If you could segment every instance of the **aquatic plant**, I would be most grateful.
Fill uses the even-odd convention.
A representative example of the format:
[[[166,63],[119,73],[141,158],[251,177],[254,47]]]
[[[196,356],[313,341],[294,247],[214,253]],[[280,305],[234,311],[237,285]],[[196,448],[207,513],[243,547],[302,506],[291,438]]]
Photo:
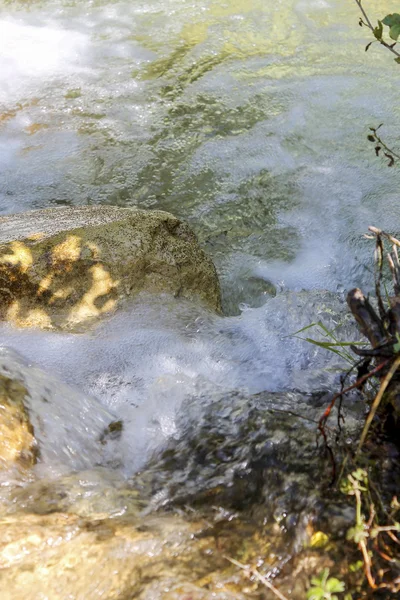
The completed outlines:
[[[339,340],[320,323],[314,323],[300,331],[317,325],[329,340],[325,343],[306,338],[309,342],[319,345],[349,361],[347,346],[359,357],[342,380],[342,389],[332,397],[319,422],[318,428],[332,462],[332,483],[337,479],[335,458],[326,426],[336,402],[354,389],[364,392],[364,385],[372,380],[378,380],[379,388],[372,398],[360,437],[356,440],[355,453],[349,453],[342,464],[339,488],[342,493],[355,498],[355,522],[347,531],[346,541],[355,543],[363,559],[349,566],[349,574],[362,568],[369,589],[382,590],[395,595],[400,592],[399,560],[400,532],[400,523],[397,517],[400,507],[396,495],[392,498],[389,510],[384,506],[389,502],[382,499],[378,490],[379,485],[372,482],[376,469],[376,465],[371,463],[370,452],[361,453],[378,412],[380,429],[374,427],[375,439],[371,447],[379,445],[381,438],[387,441],[398,439],[400,417],[397,402],[399,395],[400,381],[398,373],[400,366],[400,263],[398,252],[400,241],[390,234],[375,227],[370,227],[367,237],[375,240],[375,300],[377,311],[360,289],[350,290],[347,300],[349,307],[362,332],[370,343],[370,347],[364,348]],[[307,600],[338,600],[336,594],[345,590],[338,578],[328,578],[330,572],[326,568],[320,576],[312,579]],[[390,296],[383,276],[385,252],[389,273],[392,277],[394,295]],[[344,388],[344,382],[357,367],[357,376],[354,382]],[[340,404],[338,410],[338,437],[340,434],[342,417]],[[359,466],[361,460],[370,467],[369,471]],[[358,467],[348,473],[348,463]],[[389,253],[385,248],[385,242],[389,242],[391,246]],[[383,297],[382,286],[386,292]],[[356,585],[362,588],[362,582]]]

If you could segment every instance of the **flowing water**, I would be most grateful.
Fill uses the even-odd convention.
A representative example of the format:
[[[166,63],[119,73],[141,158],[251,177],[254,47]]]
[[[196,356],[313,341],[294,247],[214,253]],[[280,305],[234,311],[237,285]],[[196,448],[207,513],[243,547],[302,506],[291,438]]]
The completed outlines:
[[[1,1],[0,11],[0,215],[59,205],[109,204],[168,210],[189,222],[215,263],[222,283],[225,317],[216,316],[187,303],[144,297],[94,331],[80,335],[19,331],[1,325],[2,344],[12,348],[0,356],[2,373],[17,370],[32,393],[31,411],[39,416],[44,451],[37,467],[38,476],[55,477],[81,469],[115,468],[115,477],[131,477],[185,428],[185,402],[223,394],[331,390],[344,362],[289,335],[318,319],[347,339],[358,337],[345,311],[344,292],[352,286],[370,287],[372,267],[371,244],[361,236],[371,223],[391,230],[400,218],[397,168],[388,169],[366,140],[369,126],[386,123],[385,132],[396,140],[400,122],[396,84],[399,69],[389,54],[374,45],[366,55],[363,49],[369,38],[365,29],[358,27],[357,5],[350,0],[57,0]],[[123,420],[123,431],[100,452],[91,442],[112,419]],[[80,478],[88,490],[118,487],[109,474],[102,479],[101,473]],[[373,19],[396,10],[396,1],[382,0],[376,14],[376,3],[369,2]],[[46,418],[35,395],[51,394]],[[288,408],[297,407],[298,397],[285,396]]]

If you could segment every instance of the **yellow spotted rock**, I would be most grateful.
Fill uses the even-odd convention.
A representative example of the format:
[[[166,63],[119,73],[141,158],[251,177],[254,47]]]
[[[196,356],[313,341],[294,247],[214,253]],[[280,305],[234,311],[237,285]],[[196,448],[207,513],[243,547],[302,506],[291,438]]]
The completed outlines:
[[[1,375],[0,376],[0,472],[5,472],[14,467],[24,469],[34,464],[36,455],[35,451],[36,446],[32,428],[24,401],[27,393],[25,388],[19,382]]]
[[[19,326],[66,329],[80,329],[94,319],[113,311],[125,300],[142,291],[153,293],[165,293],[199,300],[212,309],[220,312],[221,306],[219,284],[214,265],[201,248],[188,225],[166,212],[104,206],[88,206],[48,209],[23,213],[0,218],[0,318]]]

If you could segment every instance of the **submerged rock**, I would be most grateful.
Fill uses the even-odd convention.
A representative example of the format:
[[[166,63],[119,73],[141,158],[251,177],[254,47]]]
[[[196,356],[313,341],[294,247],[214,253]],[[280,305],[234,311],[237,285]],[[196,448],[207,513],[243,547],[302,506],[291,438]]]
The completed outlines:
[[[53,512],[49,514],[20,513],[3,516],[0,520],[0,568],[2,576],[2,600],[35,600],[39,598],[86,600],[123,598],[145,600],[244,600],[250,597],[256,600],[269,598],[262,584],[250,583],[245,574],[227,559],[231,557],[243,563],[258,564],[261,571],[266,570],[276,576],[287,560],[282,543],[284,536],[279,528],[274,531],[261,523],[250,521],[231,513],[217,513],[214,519],[204,519],[198,514],[164,514],[150,515],[132,514],[114,517],[103,515],[98,518],[88,518],[65,512]],[[330,559],[319,556],[314,551],[306,550],[301,554],[308,570],[296,564],[296,579],[277,581],[276,585],[287,592],[295,600],[304,600],[309,574],[313,574]]]
[[[219,282],[213,264],[200,247],[194,234],[184,222],[166,212],[101,206],[39,210],[0,218],[0,317],[19,326],[71,329],[82,326],[95,318],[115,310],[122,301],[142,291],[157,293],[167,292],[177,296],[198,299],[214,310],[220,311],[221,306]]]
[[[326,467],[325,448],[317,445],[317,422],[324,404],[324,393],[302,394],[298,392],[262,393],[251,396],[239,392],[203,399],[200,403],[198,398],[189,399],[182,407],[177,424],[177,433],[160,455],[153,458],[141,474],[143,490],[149,485],[154,507],[191,505],[203,510],[212,503],[230,510],[250,510],[259,513],[261,507],[265,518],[284,525],[288,529],[298,522],[303,512],[311,514],[320,498],[323,486],[329,484],[331,473]],[[359,426],[357,415],[346,413],[346,426],[349,434]],[[362,414],[362,406],[357,402],[352,408]]]
[[[2,575],[2,600],[34,600],[41,598],[85,600],[106,598],[110,600],[120,598],[144,600],[244,600],[248,596],[240,590],[248,584],[237,576],[223,553],[236,553],[245,536],[254,535],[253,543],[261,550],[260,540],[256,540],[257,533],[243,527],[236,529],[226,521],[224,530],[220,527],[219,532],[207,522],[200,520],[190,522],[178,515],[149,516],[144,522],[142,518],[89,520],[68,513],[55,513],[43,516],[22,513],[3,518],[0,522],[0,568]],[[259,599],[263,597],[256,593],[252,598]]]
[[[0,472],[6,471],[15,467],[23,470],[33,465],[36,460],[36,443],[26,404],[27,390],[20,382],[12,378],[4,376],[0,374]]]

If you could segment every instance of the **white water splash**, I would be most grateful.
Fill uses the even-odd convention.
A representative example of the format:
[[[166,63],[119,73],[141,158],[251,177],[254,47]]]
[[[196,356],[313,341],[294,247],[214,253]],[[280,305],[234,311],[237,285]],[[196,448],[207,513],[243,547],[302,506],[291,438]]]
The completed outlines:
[[[121,441],[112,446],[113,459],[121,462],[126,473],[133,473],[169,438],[176,433],[176,416],[184,399],[190,396],[216,395],[239,389],[250,395],[263,390],[300,389],[305,392],[317,389],[329,389],[343,365],[334,355],[290,336],[298,329],[317,319],[322,319],[328,328],[338,327],[337,334],[350,339],[357,337],[356,329],[345,316],[345,304],[334,294],[300,294],[280,294],[259,308],[245,310],[240,317],[222,318],[195,307],[184,301],[144,299],[126,312],[120,313],[91,334],[75,335],[15,330],[3,325],[0,330],[3,343],[13,347],[45,369],[84,391],[90,398],[97,397],[107,413],[123,421],[124,427]],[[86,399],[90,406],[89,414],[96,419],[96,404]],[[53,441],[59,436],[57,427],[50,437]],[[100,426],[104,426],[104,418],[99,410]],[[75,409],[69,404],[63,416]],[[92,458],[94,465],[98,459],[97,449]],[[80,445],[79,435],[74,435],[75,442]],[[57,402],[64,403],[65,392]],[[308,334],[318,338],[318,331]],[[79,421],[81,413],[75,417]]]
[[[43,88],[58,79],[62,80],[66,76],[84,69],[84,58],[88,48],[88,37],[82,33],[73,30],[63,29],[55,23],[53,26],[37,24],[28,24],[22,20],[3,18],[0,22],[0,104],[11,104],[22,100],[29,104],[28,98],[42,92]]]

